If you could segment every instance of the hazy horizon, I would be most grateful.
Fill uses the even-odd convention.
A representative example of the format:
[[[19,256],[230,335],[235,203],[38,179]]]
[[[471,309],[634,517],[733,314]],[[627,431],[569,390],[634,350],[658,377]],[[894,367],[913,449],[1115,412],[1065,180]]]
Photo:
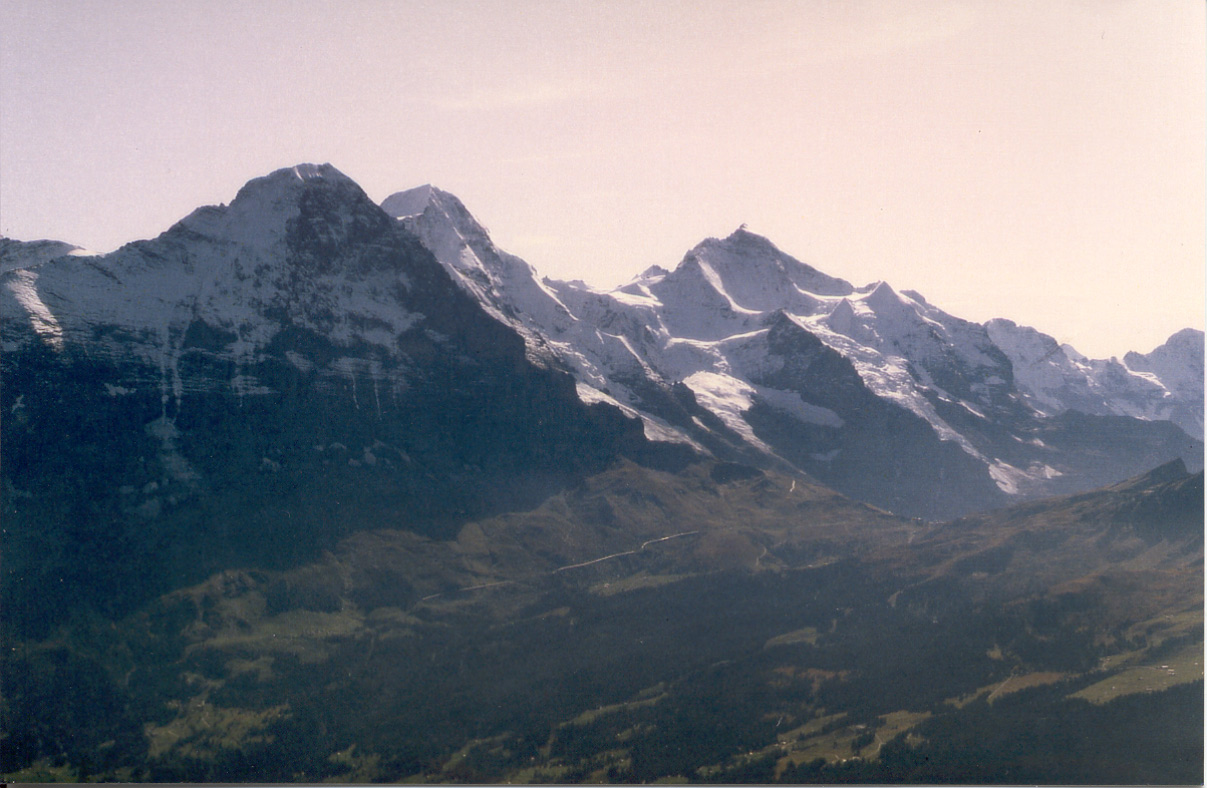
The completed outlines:
[[[302,161],[331,162],[376,200],[428,182],[459,196],[500,247],[525,259],[546,276],[614,287],[654,263],[670,269],[703,238],[727,235],[743,223],[798,259],[857,285],[885,279],[898,290],[914,289],[951,314],[977,321],[1003,317],[1037,328],[1095,358],[1149,351],[1182,327],[1203,328],[1207,201],[1207,16],[1201,3],[1182,1],[1034,3],[947,2],[463,3],[232,3],[213,0],[165,5],[143,2],[37,3],[0,1],[0,234],[24,240],[53,238],[102,252],[161,232],[199,205],[228,202],[247,180]]]

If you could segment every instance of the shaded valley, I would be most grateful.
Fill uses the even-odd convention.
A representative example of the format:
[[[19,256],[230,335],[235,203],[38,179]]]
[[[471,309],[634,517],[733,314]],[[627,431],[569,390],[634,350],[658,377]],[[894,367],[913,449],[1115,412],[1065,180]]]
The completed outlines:
[[[699,463],[675,475],[623,463],[550,498],[537,509],[466,523],[449,542],[391,529],[348,536],[320,560],[285,571],[231,569],[164,596],[117,620],[83,614],[45,640],[23,642],[5,654],[5,775],[10,779],[232,780],[643,781],[671,778],[700,782],[1195,782],[1202,771],[1202,478],[1174,465],[1102,491],[1039,502],[942,525],[886,515],[802,481],[741,466]]]

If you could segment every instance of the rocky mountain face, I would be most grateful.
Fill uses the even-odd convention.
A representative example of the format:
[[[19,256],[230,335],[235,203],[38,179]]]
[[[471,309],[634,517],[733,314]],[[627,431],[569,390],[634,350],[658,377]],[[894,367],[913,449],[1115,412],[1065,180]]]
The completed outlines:
[[[1165,343],[1148,354],[1128,352],[1121,361],[1116,358],[1098,360],[1086,358],[1069,345],[1059,345],[1055,339],[1036,330],[1004,319],[988,321],[986,327],[996,344],[1011,358],[1020,392],[1037,411],[1052,415],[1069,410],[1101,415],[1120,415],[1151,421],[1171,421],[1192,437],[1203,440],[1204,333],[1190,328],[1177,332]]]
[[[1163,418],[1201,421],[1202,398],[1194,399],[1194,332],[1103,372],[1068,353],[1035,356],[1018,326],[970,324],[883,282],[859,288],[811,268],[746,230],[700,243],[672,270],[655,267],[613,292],[540,279],[529,264],[500,250],[456,197],[429,186],[395,194],[378,207],[349,179],[328,165],[300,165],[249,182],[228,205],[199,208],[160,236],[100,257],[56,241],[0,243],[0,406],[6,423],[2,454],[9,604],[31,626],[53,619],[75,593],[118,608],[150,592],[231,564],[286,565],[369,523],[440,537],[470,518],[525,507],[622,457],[668,469],[705,456],[819,480],[840,492],[902,515],[938,519],[1041,495],[1108,483],[1180,456],[1199,464],[1203,445]],[[1075,382],[1044,388],[1059,367]],[[1158,408],[1142,386],[1168,393]],[[126,584],[122,572],[151,573]]]
[[[768,240],[742,229],[723,239],[708,239],[690,251],[673,271],[655,266],[621,288],[602,293],[577,282],[542,281],[528,264],[495,248],[486,231],[454,196],[429,186],[392,195],[382,207],[421,239],[469,293],[526,337],[529,352],[574,372],[583,401],[610,403],[641,419],[648,439],[682,443],[718,457],[808,474],[854,497],[900,513],[929,518],[953,516],[1034,496],[1067,492],[1105,484],[1180,456],[1196,467],[1201,464],[1202,410],[1202,332],[1185,332],[1149,360],[1090,362],[1035,331],[1000,319],[983,326],[948,315],[914,292],[898,293],[884,281],[861,287],[826,275],[780,251]]]
[[[57,590],[120,603],[228,564],[282,564],[303,557],[368,522],[439,536],[469,517],[534,504],[572,479],[603,468],[623,452],[644,457],[640,424],[609,407],[582,403],[569,374],[529,362],[523,341],[458,287],[419,240],[387,217],[356,184],[331,167],[302,166],[251,181],[228,206],[201,208],[158,237],[100,257],[80,255],[67,245],[5,243],[0,294],[2,389],[6,613],[34,626],[65,614],[73,602]],[[127,584],[121,569],[146,574]]]

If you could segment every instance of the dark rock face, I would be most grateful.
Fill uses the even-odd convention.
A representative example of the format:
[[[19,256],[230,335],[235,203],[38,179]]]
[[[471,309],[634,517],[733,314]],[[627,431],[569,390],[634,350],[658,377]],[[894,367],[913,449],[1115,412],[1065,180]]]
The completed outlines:
[[[1201,360],[1196,392],[1193,356],[1194,331],[1139,361],[1153,370],[1152,381],[1113,362],[1082,362],[1065,355],[1053,339],[1002,320],[979,325],[945,313],[914,292],[897,293],[885,281],[855,288],[783,253],[768,240],[741,229],[724,239],[707,239],[689,251],[675,270],[652,267],[626,285],[605,293],[575,282],[540,281],[528,264],[496,248],[483,228],[456,198],[429,186],[388,197],[382,206],[424,242],[459,285],[525,337],[530,354],[571,371],[589,396],[616,403],[646,420],[647,436],[690,443],[719,459],[814,477],[853,497],[904,515],[936,519],[1101,485],[1180,456],[1195,466],[1202,444],[1166,427],[1168,419],[1201,437]],[[1070,409],[1093,414],[1095,418],[1058,417]]]
[[[639,457],[644,443],[639,424],[606,405],[584,406],[569,375],[530,364],[518,335],[486,315],[448,276],[427,250],[333,169],[303,180],[285,171],[249,184],[228,208],[203,209],[160,237],[100,258],[63,258],[4,275],[3,286],[25,299],[3,301],[2,389],[6,613],[25,626],[41,626],[80,604],[115,610],[225,566],[283,566],[303,559],[357,528],[394,526],[441,538],[469,517],[535,504],[568,481],[599,470],[627,449]],[[38,331],[27,308],[34,293],[57,329]],[[277,240],[265,248],[239,237],[240,223]],[[143,310],[138,299],[161,298]]]
[[[745,415],[757,434],[782,456],[820,480],[853,497],[892,511],[922,515],[936,519],[1003,504],[1005,496],[983,473],[983,467],[951,441],[941,441],[925,420],[876,396],[869,390],[849,361],[782,314],[775,317],[765,340],[769,357],[780,361],[775,372],[751,378],[758,384],[798,394],[803,402],[825,408],[838,416],[842,423],[826,424],[809,423],[790,416],[761,400]]]

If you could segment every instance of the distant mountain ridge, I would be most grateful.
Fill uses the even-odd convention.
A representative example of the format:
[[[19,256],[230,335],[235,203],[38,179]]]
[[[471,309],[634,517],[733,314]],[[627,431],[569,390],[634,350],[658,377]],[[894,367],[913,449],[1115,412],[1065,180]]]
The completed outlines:
[[[432,407],[415,424],[445,422],[439,383],[430,366],[472,368],[487,344],[509,358],[512,349],[556,386],[556,414],[589,411],[613,426],[597,457],[632,456],[707,456],[806,475],[860,500],[906,515],[939,520],[1032,497],[1098,487],[1182,456],[1193,469],[1202,463],[1202,332],[1186,331],[1150,355],[1093,363],[1038,333],[1001,319],[982,326],[946,313],[915,292],[897,292],[885,281],[858,287],[803,263],[746,229],[698,243],[673,270],[655,266],[612,292],[541,278],[528,263],[499,249],[458,198],[430,185],[394,194],[376,207],[356,184],[330,165],[298,165],[249,182],[229,205],[199,208],[164,234],[99,257],[60,242],[3,243],[0,303],[9,408],[32,404],[32,392],[22,388],[33,359],[109,364],[102,401],[147,400],[146,434],[159,444],[158,461],[187,479],[196,463],[182,454],[177,417],[187,396],[229,397],[239,407],[297,389],[335,397],[360,417],[418,406],[420,389],[430,391]],[[463,403],[477,424],[549,424],[543,397],[508,401],[467,398]],[[435,427],[447,482],[464,491],[482,483],[477,453],[450,441],[451,432]],[[423,505],[455,510],[465,495],[427,497]],[[548,446],[503,444],[503,453],[546,455]],[[484,445],[467,431],[457,439],[465,446]],[[541,441],[565,441],[541,425]]]
[[[1177,332],[1165,343],[1146,355],[1129,351],[1120,362],[1117,358],[1097,360],[1087,358],[1068,345],[1059,345],[1054,338],[1004,319],[994,319],[985,324],[994,341],[1010,357],[1020,389],[1038,411],[1055,414],[1072,409],[1102,415],[1123,415],[1148,420],[1164,420],[1174,422],[1189,435],[1201,440],[1203,436],[1203,377],[1204,333],[1191,328]]]
[[[674,270],[655,266],[616,290],[598,291],[578,282],[541,280],[529,264],[500,250],[458,199],[429,185],[390,196],[382,208],[419,236],[465,289],[526,337],[530,353],[553,360],[575,373],[583,400],[608,402],[641,419],[650,440],[680,442],[732,459],[805,472],[850,495],[902,513],[937,518],[1004,504],[1020,497],[1061,493],[1109,483],[1182,455],[1193,468],[1201,465],[1202,411],[1202,332],[1186,330],[1150,363],[1134,353],[1121,361],[1089,361],[1036,331],[999,319],[980,326],[945,313],[916,292],[897,293],[886,281],[859,287],[827,275],[779,250],[772,242],[743,228],[723,239],[707,239],[688,252]]]

